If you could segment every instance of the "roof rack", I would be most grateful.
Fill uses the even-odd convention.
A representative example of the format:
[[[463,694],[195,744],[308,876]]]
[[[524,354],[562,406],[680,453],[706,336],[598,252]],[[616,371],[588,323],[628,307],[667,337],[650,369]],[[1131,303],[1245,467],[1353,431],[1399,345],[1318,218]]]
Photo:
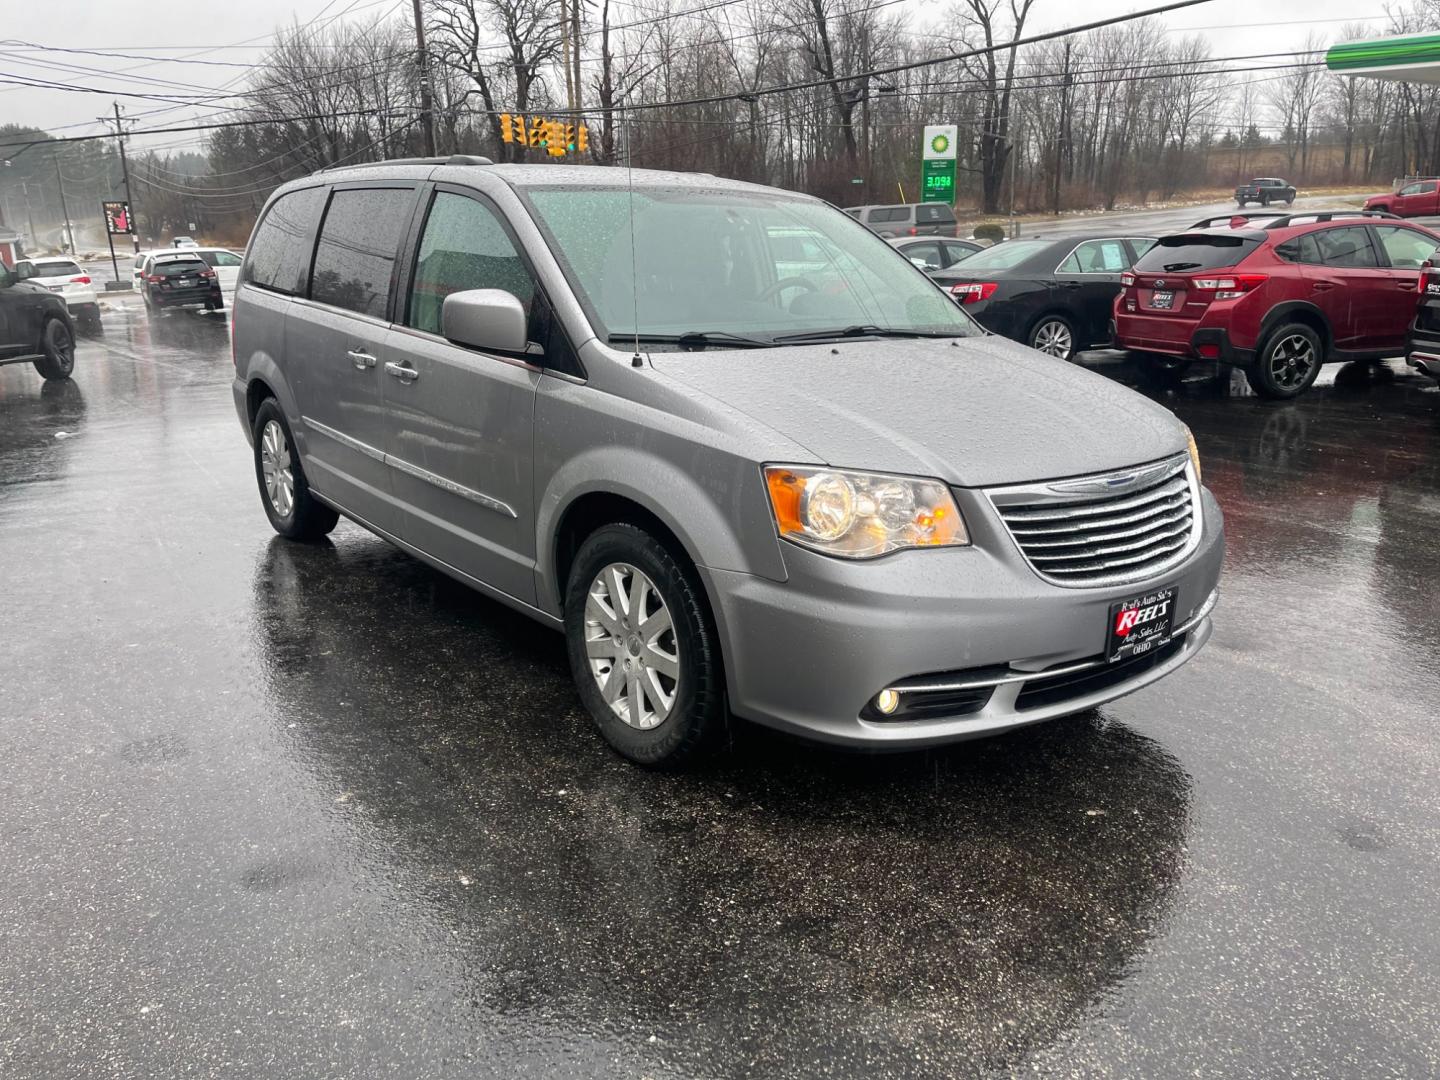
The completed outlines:
[[[490,159],[479,155],[453,154],[448,156],[401,158],[351,164],[333,165],[320,170],[321,172],[360,167],[375,166],[420,165],[491,165],[495,163]]]
[[[1326,222],[1339,219],[1364,218],[1371,218],[1399,220],[1399,215],[1390,212],[1373,210],[1338,210],[1332,211],[1303,212],[1288,214],[1266,224],[1264,228],[1268,230],[1288,227],[1294,224]]]
[[[1232,213],[1217,215],[1203,219],[1189,227],[1193,229],[1209,228],[1226,225],[1238,217],[1247,220],[1262,218],[1272,218],[1279,214],[1275,211],[1237,211]]]

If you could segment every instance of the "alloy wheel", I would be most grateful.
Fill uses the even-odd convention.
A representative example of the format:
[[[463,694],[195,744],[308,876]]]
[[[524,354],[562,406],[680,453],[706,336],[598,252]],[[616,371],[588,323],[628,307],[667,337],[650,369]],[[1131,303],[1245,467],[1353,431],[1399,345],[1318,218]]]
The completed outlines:
[[[1039,351],[1063,359],[1068,359],[1072,351],[1073,337],[1069,328],[1065,323],[1058,320],[1048,320],[1036,328],[1033,347]]]
[[[294,506],[294,483],[291,457],[284,431],[278,422],[272,419],[266,423],[261,436],[261,466],[268,498],[277,516],[284,518],[289,516]]]
[[[74,357],[74,342],[73,337],[65,325],[57,320],[50,322],[49,337],[49,343],[54,353],[55,362],[67,373],[73,369]]]
[[[656,728],[670,716],[676,701],[680,677],[680,655],[671,613],[653,581],[640,569],[628,563],[610,563],[599,571],[588,589],[585,607],[584,636],[588,666],[606,704],[623,723],[641,730]]]
[[[1301,334],[1291,334],[1280,340],[1271,350],[1269,360],[1270,373],[1275,384],[1283,389],[1294,389],[1303,385],[1316,361],[1313,344]]]

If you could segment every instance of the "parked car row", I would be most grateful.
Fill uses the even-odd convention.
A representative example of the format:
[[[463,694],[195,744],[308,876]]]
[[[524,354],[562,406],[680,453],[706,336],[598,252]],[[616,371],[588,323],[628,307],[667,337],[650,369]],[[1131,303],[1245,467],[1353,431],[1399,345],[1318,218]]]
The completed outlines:
[[[1272,398],[1291,398],[1310,388],[1324,363],[1383,359],[1404,353],[1419,298],[1420,271],[1440,245],[1440,235],[1418,225],[1369,211],[1336,211],[1288,215],[1267,219],[1241,214],[1217,228],[1209,219],[1190,231],[1161,239],[1123,276],[1115,307],[1115,342],[1119,347],[1173,364],[1206,358],[1241,367],[1257,394]]]

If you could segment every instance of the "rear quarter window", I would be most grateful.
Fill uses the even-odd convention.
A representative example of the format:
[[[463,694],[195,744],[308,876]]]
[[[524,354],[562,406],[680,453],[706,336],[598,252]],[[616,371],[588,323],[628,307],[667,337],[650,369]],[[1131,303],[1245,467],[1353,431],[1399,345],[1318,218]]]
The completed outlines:
[[[949,205],[937,203],[923,204],[916,207],[916,221],[923,224],[948,223],[954,223],[956,219]]]
[[[1175,273],[1235,266],[1260,246],[1261,241],[1255,238],[1237,235],[1217,235],[1189,234],[1162,238],[1136,262],[1134,270],[1146,273]]]
[[[904,207],[883,207],[870,210],[868,220],[872,223],[889,223],[900,222],[908,220],[908,209]]]
[[[257,229],[249,247],[246,281],[267,289],[292,296],[303,288],[303,276],[309,265],[311,252],[308,241],[324,201],[325,189],[317,187],[291,192],[281,197],[272,205]]]

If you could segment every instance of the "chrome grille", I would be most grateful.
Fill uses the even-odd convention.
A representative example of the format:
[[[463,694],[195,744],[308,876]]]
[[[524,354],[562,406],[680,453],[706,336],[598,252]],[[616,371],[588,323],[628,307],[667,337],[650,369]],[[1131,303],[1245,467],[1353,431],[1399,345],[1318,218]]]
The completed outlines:
[[[1080,587],[1111,585],[1154,577],[1182,561],[1198,544],[1200,520],[1199,489],[1186,454],[1162,462],[1123,471],[1056,482],[995,489],[987,493],[1022,554],[1039,576],[1057,584]]]

